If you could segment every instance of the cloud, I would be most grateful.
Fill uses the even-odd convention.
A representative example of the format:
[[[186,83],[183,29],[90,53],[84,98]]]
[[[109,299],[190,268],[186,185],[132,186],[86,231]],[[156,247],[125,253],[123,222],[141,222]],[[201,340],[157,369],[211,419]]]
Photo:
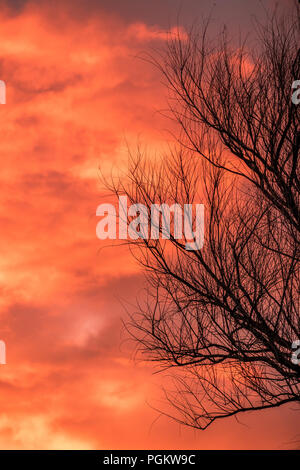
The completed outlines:
[[[147,404],[160,396],[159,387],[162,378],[152,376],[152,367],[132,362],[132,348],[121,334],[124,301],[132,304],[143,285],[143,278],[139,268],[126,249],[115,246],[110,248],[96,238],[96,207],[108,197],[100,182],[99,168],[109,176],[112,166],[123,169],[128,155],[125,141],[134,147],[139,134],[151,149],[161,149],[167,134],[162,131],[166,126],[165,120],[157,111],[165,106],[164,90],[157,72],[148,64],[138,59],[140,51],[165,40],[172,28],[166,26],[167,14],[159,1],[154,3],[164,14],[163,21],[150,3],[142,2],[116,2],[120,11],[111,11],[111,2],[80,2],[29,2],[15,1],[1,2],[0,76],[7,84],[7,104],[0,107],[1,131],[0,217],[1,229],[0,260],[0,336],[7,344],[7,365],[0,367],[1,414],[0,421],[0,448],[130,448],[231,447],[233,436],[239,446],[245,446],[252,435],[252,442],[258,442],[254,430],[239,437],[241,428],[221,427],[196,440],[188,430],[180,436],[178,427],[164,419],[152,426],[157,415]]]

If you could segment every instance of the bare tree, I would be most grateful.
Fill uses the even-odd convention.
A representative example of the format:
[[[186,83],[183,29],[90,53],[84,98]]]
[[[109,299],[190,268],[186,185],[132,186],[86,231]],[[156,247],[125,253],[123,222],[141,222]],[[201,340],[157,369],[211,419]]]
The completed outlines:
[[[300,75],[299,53],[297,47],[297,23],[288,18],[274,16],[265,26],[258,25],[258,41],[232,48],[225,34],[214,46],[207,39],[207,25],[201,32],[192,30],[187,37],[170,37],[167,52],[154,61],[165,77],[170,93],[170,109],[180,128],[173,148],[159,161],[154,161],[140,150],[133,156],[127,178],[112,182],[111,188],[117,195],[126,194],[132,203],[143,203],[150,210],[151,204],[175,203],[182,204],[201,202],[205,204],[205,243],[202,250],[186,251],[185,240],[178,240],[171,234],[169,240],[145,237],[130,241],[134,254],[145,269],[147,280],[146,294],[139,303],[136,313],[130,315],[127,327],[144,357],[159,364],[164,369],[169,368],[174,381],[174,388],[165,392],[172,411],[162,411],[182,423],[202,430],[218,419],[253,410],[260,410],[300,401],[300,366],[291,361],[291,344],[300,334],[299,305],[299,140],[299,109],[291,100],[291,85]]]

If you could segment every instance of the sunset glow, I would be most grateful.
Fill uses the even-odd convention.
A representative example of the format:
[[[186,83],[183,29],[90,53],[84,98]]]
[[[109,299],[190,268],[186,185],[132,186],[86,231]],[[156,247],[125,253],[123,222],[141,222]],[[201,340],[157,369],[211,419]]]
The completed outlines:
[[[0,237],[0,339],[6,341],[7,365],[0,365],[0,449],[7,449],[177,449],[288,448],[299,431],[298,420],[291,406],[255,414],[247,414],[215,424],[204,432],[197,432],[180,426],[154,409],[164,407],[161,387],[168,381],[167,374],[155,374],[152,365],[135,359],[133,343],[128,342],[121,322],[145,284],[141,269],[126,247],[119,246],[117,242],[112,246],[96,238],[96,206],[110,201],[100,175],[110,176],[111,171],[121,171],[127,165],[127,148],[142,142],[151,154],[160,153],[172,139],[173,124],[163,114],[167,104],[167,93],[157,69],[142,58],[144,54],[163,47],[169,34],[175,31],[177,20],[183,36],[196,11],[199,16],[209,13],[212,2],[189,0],[181,19],[176,18],[180,2],[140,2],[111,2],[91,0],[84,2],[66,0],[61,2],[31,1],[0,2],[0,79],[6,82],[6,105],[0,105],[1,132],[0,149],[1,160]],[[229,20],[234,10],[237,27],[248,27],[250,15],[259,12],[259,3],[230,1],[231,9],[217,1],[215,16],[220,22]]]

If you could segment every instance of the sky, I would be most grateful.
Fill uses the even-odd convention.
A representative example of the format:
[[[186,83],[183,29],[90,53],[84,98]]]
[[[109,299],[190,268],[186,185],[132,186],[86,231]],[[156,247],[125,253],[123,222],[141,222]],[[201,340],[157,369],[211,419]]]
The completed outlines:
[[[124,168],[127,157],[127,146],[142,141],[150,151],[159,152],[170,139],[172,125],[160,111],[166,107],[166,93],[159,72],[141,58],[145,52],[163,49],[169,31],[178,24],[183,30],[211,13],[215,32],[225,23],[233,34],[251,30],[254,15],[262,18],[264,11],[274,8],[274,1],[259,1],[135,0],[0,1],[0,79],[6,81],[7,103],[0,106],[1,131],[0,148],[1,169],[0,226],[0,339],[6,343],[7,364],[0,366],[0,449],[190,449],[289,448],[298,431],[296,413],[291,407],[251,414],[217,423],[204,432],[195,432],[159,415],[153,408],[163,406],[161,387],[166,379],[162,374],[156,374],[150,365],[135,358],[133,347],[122,328],[122,319],[143,288],[144,280],[141,270],[125,247],[108,247],[96,238],[96,208],[101,203],[109,201],[99,174],[109,175],[112,169]],[[292,2],[284,0],[287,9]]]

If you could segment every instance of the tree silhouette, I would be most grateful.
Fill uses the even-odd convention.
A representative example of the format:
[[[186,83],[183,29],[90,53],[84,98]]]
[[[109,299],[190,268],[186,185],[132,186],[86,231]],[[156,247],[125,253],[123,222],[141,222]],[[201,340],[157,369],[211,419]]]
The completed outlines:
[[[161,69],[169,91],[171,115],[179,125],[175,144],[161,160],[155,161],[140,150],[130,157],[130,167],[127,177],[112,182],[110,187],[117,195],[126,194],[131,203],[143,203],[150,210],[151,204],[175,203],[182,204],[200,202],[205,204],[205,241],[203,249],[192,251],[185,250],[185,240],[141,238],[127,241],[132,245],[133,253],[145,269],[147,280],[146,294],[139,302],[135,313],[131,314],[126,326],[144,357],[159,364],[164,369],[170,369],[173,381],[172,389],[164,392],[171,407],[162,411],[181,423],[202,430],[216,420],[252,410],[260,410],[300,401],[300,366],[291,362],[292,342],[299,338],[299,189],[299,107],[292,102],[292,82],[300,78],[300,64],[297,46],[297,22],[287,17],[275,15],[265,25],[257,25],[257,40],[234,47],[224,31],[221,39],[213,43],[207,39],[208,24],[201,31],[194,28],[187,36],[171,36],[165,53],[150,59]]]

